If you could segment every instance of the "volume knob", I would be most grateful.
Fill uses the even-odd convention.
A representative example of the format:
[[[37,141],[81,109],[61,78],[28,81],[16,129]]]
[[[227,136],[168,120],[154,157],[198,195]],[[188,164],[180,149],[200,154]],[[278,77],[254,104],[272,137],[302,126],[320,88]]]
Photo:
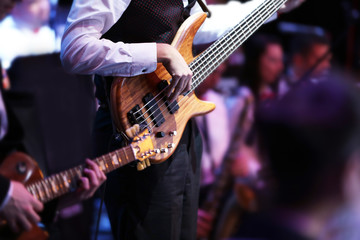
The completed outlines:
[[[157,138],[162,138],[166,135],[165,134],[162,130],[161,132],[157,132],[156,135]]]

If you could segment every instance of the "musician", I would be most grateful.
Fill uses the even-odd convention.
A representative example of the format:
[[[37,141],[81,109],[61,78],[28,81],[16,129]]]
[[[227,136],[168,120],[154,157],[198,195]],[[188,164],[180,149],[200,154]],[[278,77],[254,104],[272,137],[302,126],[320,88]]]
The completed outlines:
[[[310,34],[298,34],[293,37],[290,46],[290,63],[286,73],[280,80],[278,88],[279,95],[282,96],[298,82],[306,78],[312,82],[316,83],[326,78],[326,76],[331,69],[332,52],[329,39],[325,36]]]
[[[81,74],[96,74],[100,76],[120,76],[129,77],[154,72],[158,62],[163,64],[173,78],[165,93],[170,101],[174,100],[182,93],[190,89],[192,73],[183,58],[175,48],[170,45],[180,25],[189,14],[202,11],[199,3],[193,0],[156,1],[122,0],[75,0],[67,20],[67,28],[63,34],[61,56],[64,67],[71,72]],[[196,229],[197,206],[200,168],[201,138],[194,123],[190,121],[185,129],[181,140],[174,154],[166,161],[138,173],[133,166],[126,166],[110,174],[105,194],[105,200],[115,239],[195,239]],[[242,19],[262,1],[255,0],[244,4],[232,1],[225,5],[209,5],[213,17],[206,20],[194,40],[196,44],[214,41]],[[100,101],[100,107],[97,113],[94,133],[99,155],[109,151],[109,142],[114,148],[113,128],[108,105],[109,81],[96,77],[97,97]],[[123,143],[121,137],[117,137],[118,147]]]
[[[39,223],[40,219],[39,212],[43,210],[43,204],[32,196],[21,183],[6,178],[0,175],[0,217],[6,220],[12,230],[18,232],[21,230],[30,230],[33,224]],[[106,177],[99,169],[96,164],[89,160],[85,160],[89,167],[85,168],[84,172],[85,176],[80,178],[79,189],[74,193],[63,199],[59,204],[64,207],[74,202],[80,201],[91,197],[99,186],[105,181]],[[2,87],[2,74],[0,74],[0,143],[6,135],[11,124],[8,120],[5,104],[2,95],[3,90]],[[0,3],[0,21],[9,13],[17,0],[2,0]],[[0,73],[2,73],[1,63],[0,65]],[[2,156],[5,153],[1,153]]]

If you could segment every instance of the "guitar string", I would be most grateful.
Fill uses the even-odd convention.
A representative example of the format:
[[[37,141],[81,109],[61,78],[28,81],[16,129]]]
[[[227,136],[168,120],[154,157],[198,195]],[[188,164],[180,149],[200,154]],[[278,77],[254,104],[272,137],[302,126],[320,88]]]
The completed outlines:
[[[246,23],[247,30],[248,29],[249,29],[248,25],[248,21],[246,21],[246,17],[245,19],[234,27],[234,29],[240,27],[243,34],[243,30],[242,23]],[[205,58],[207,61],[206,56],[208,53],[213,54],[211,51],[213,48],[216,48],[215,44],[209,48],[209,51],[206,51],[204,57],[196,59],[200,59],[200,61]],[[152,109],[156,107],[155,105],[154,105],[149,108],[143,113],[142,113],[140,117],[136,118],[137,121]],[[146,103],[138,110],[134,113],[136,114],[142,111],[149,103]],[[160,96],[167,87],[163,89],[154,97],[154,99]],[[224,35],[224,38],[218,39],[220,40],[219,43],[221,43],[225,41],[225,39],[229,36]],[[258,9],[262,7],[260,6],[265,4],[264,3],[260,5],[259,6],[259,7],[253,10],[256,11],[257,15],[259,13]],[[152,114],[148,114],[150,115],[141,122],[142,123],[146,121],[147,121]],[[191,68],[191,65],[196,65],[197,62],[199,62],[199,60],[191,63],[190,66]],[[196,71],[192,71],[195,72],[193,79],[196,79],[197,73]],[[255,16],[249,16],[252,14],[249,14],[247,18],[253,17]],[[211,69],[212,70],[214,69],[218,66],[216,66]],[[263,19],[262,16],[260,21],[264,20]],[[219,65],[220,65],[222,61],[219,63],[216,64]],[[210,70],[210,73],[206,72],[208,74],[212,73],[211,72]],[[196,81],[195,80],[192,84],[195,82],[196,84]],[[233,32],[235,31],[231,31],[229,32]],[[231,35],[230,33],[227,35]],[[233,37],[232,40],[233,42]]]
[[[148,107],[147,109],[144,113],[140,114],[142,115],[135,120],[139,120],[144,114],[148,113],[151,109],[155,108],[155,105]],[[149,103],[145,103],[141,108],[137,110],[134,114],[136,114],[140,112],[146,107],[147,107]],[[160,91],[154,98],[154,99],[160,96],[168,87],[166,87]],[[209,49],[209,51],[206,51],[204,57],[202,58],[205,58],[207,53],[210,53],[211,55],[211,50],[217,46],[212,45]],[[191,63],[190,66],[193,65],[200,61],[199,60]],[[149,114],[149,116],[142,122],[147,121],[151,114]],[[196,77],[196,73],[197,73],[196,71],[192,79],[195,79]],[[247,23],[245,20],[247,19],[245,18],[239,25],[244,22]],[[218,39],[221,40],[225,41],[225,38]],[[259,7],[254,10],[254,11],[261,7],[261,5],[259,5]],[[237,26],[238,28],[237,24],[234,28],[234,30]],[[251,15],[251,14],[252,13],[248,14]],[[221,41],[218,42],[221,43]],[[197,59],[199,59],[198,57]]]
[[[218,66],[223,61],[215,61],[214,64],[210,64],[207,70],[212,70]],[[203,71],[201,75],[202,79],[204,79],[208,76],[205,77],[205,75],[207,75],[211,73],[211,71]],[[225,50],[230,50],[221,56],[223,57],[229,55],[228,53],[234,49],[236,47],[229,47]],[[203,81],[201,80],[199,81],[194,81],[195,88]],[[245,23],[248,30],[249,28],[249,21],[245,21]],[[269,8],[271,8],[270,10],[273,10],[275,5],[274,6],[268,7],[268,9],[263,9],[265,10],[269,10]],[[261,20],[259,21],[263,21],[264,19],[263,15],[261,14]],[[257,13],[258,15],[259,13],[258,8],[256,9]],[[244,35],[243,29],[242,27],[241,29],[240,29]],[[240,39],[241,42],[244,39]],[[269,17],[272,15],[270,14],[268,17]],[[238,28],[237,31],[239,30]],[[239,39],[234,39],[237,40]],[[261,13],[263,12],[259,12]]]
[[[201,71],[196,71],[199,66],[201,67],[201,61],[205,62],[205,61],[209,62],[209,58],[212,58],[218,54],[219,44],[221,48],[223,43],[229,43],[225,40],[232,35],[237,34],[230,40],[233,42],[235,41],[240,44],[245,40],[265,21],[273,14],[273,12],[269,14],[269,10],[273,10],[280,7],[283,3],[280,1],[276,4],[264,6],[267,2],[264,2],[255,9],[241,22],[234,27],[230,32],[226,34],[217,42],[210,47],[208,51],[206,51],[204,55],[199,57],[189,65],[194,68],[193,72],[197,73]],[[196,88],[216,67],[220,65],[224,61],[218,61],[223,58],[217,58],[218,60],[209,65],[199,76],[196,73],[192,78],[196,80],[192,84],[192,89],[184,96],[186,96]],[[220,57],[226,57],[232,53],[238,47],[232,46],[226,46],[225,49],[227,51],[222,51]],[[146,124],[147,126],[155,120],[163,111],[153,118],[153,120]],[[148,114],[150,115],[139,124],[146,122],[152,114]],[[263,15],[264,11],[267,15],[264,21]],[[251,26],[249,28],[249,23],[254,23],[255,27]],[[246,36],[239,36],[239,30],[241,30],[241,33]],[[250,29],[250,31],[244,33],[244,30],[248,30]],[[162,103],[159,108],[163,106],[166,103]],[[162,90],[157,96],[161,94],[164,91]],[[180,103],[185,98],[183,98],[178,102]],[[149,129],[151,130],[156,126],[155,125]],[[216,49],[215,53],[210,51]],[[246,29],[244,29],[244,25],[246,25]],[[155,102],[159,104],[159,101]],[[150,109],[156,105],[153,105]],[[141,117],[144,117],[143,113]],[[142,109],[146,106],[144,105]],[[145,112],[146,114],[149,110]],[[196,79],[197,76],[199,79]]]
[[[274,4],[271,6],[270,4],[264,7],[262,6],[266,4],[266,2],[263,3],[250,14],[242,22],[235,26],[233,30],[232,30],[222,38],[220,40],[218,43],[213,44],[214,48],[218,48],[214,50],[219,50],[219,45],[224,44],[225,39],[232,35],[237,34],[235,38],[238,44],[239,43],[240,43],[248,38],[248,36],[242,37],[239,38],[238,32],[240,28],[243,34],[244,32],[242,24],[245,22],[248,31],[249,27],[249,22],[255,22],[256,27],[251,31],[246,32],[248,35],[255,31],[263,22],[264,18],[262,16],[260,20],[254,20],[256,14],[260,15],[259,14],[259,9],[262,8],[260,12],[260,14],[264,14],[265,10],[268,15],[269,16],[265,17],[265,22],[273,13],[273,12],[269,14],[269,10],[273,10],[277,8],[276,7],[280,8],[283,3],[282,4],[280,0],[277,6]],[[214,63],[209,65],[208,70],[203,71],[203,73],[199,76],[203,78],[202,79],[194,81],[195,85],[185,96],[186,96],[196,88],[207,76],[204,75],[208,75],[212,72],[208,72],[209,68],[212,69],[216,68],[221,62],[217,61],[216,60],[214,65]],[[231,51],[232,51],[231,47],[225,47],[225,49],[229,51],[225,51],[221,52],[222,54],[221,58],[222,57],[226,56],[232,53]],[[165,111],[161,111],[158,115],[154,117],[152,121],[151,121],[146,125],[149,127],[149,124],[153,122],[158,116],[164,112]],[[179,102],[179,103],[186,98],[184,96]],[[214,56],[214,53],[210,53],[210,57]],[[150,127],[150,131],[151,130],[155,127],[155,125],[152,127]],[[189,65],[194,65],[195,61]],[[208,61],[209,57],[204,59]],[[246,22],[247,18],[251,19],[247,21]],[[194,71],[198,70],[195,67]],[[256,11],[256,13],[252,14],[252,13]],[[164,105],[164,103],[160,106],[160,107]],[[148,119],[150,116],[146,118]]]

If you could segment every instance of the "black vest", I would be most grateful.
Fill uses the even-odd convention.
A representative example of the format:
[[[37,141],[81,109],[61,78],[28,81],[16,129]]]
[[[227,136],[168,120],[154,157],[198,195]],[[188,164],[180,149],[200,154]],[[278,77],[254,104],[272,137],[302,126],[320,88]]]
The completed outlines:
[[[191,7],[195,4],[196,0],[188,0],[189,4],[184,9],[183,0],[131,0],[130,4],[121,17],[102,37],[103,38],[116,42],[121,41],[125,43],[158,42],[156,43],[171,43],[178,29],[183,22],[189,15]],[[97,87],[96,96],[102,103],[106,103],[106,98],[103,81],[98,78],[95,78],[95,83]],[[110,87],[106,87],[108,95]],[[110,86],[111,82],[104,84]]]
[[[130,4],[119,20],[114,24],[110,30],[103,35],[102,37],[116,42],[121,41],[127,43],[156,42],[170,43],[174,37],[179,27],[182,23],[189,15],[189,10],[195,2],[195,0],[189,0],[190,4],[185,9],[182,0],[131,0]]]

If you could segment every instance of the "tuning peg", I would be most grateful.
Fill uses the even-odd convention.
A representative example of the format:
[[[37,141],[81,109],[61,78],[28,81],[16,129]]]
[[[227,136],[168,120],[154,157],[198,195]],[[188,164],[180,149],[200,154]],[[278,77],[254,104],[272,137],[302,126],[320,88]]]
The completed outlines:
[[[147,167],[149,167],[151,164],[148,158],[147,160],[146,158],[145,162]]]

